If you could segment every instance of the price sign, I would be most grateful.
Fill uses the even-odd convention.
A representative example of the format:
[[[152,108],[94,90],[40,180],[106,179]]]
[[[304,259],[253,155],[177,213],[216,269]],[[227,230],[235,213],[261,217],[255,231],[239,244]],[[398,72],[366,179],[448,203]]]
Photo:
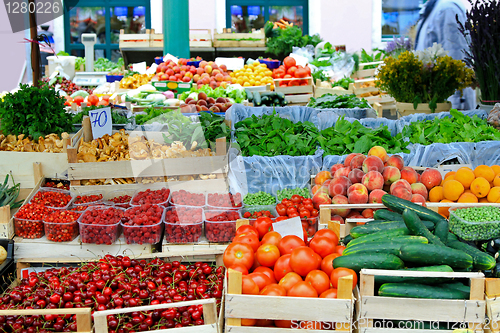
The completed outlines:
[[[277,232],[283,237],[287,236],[288,235],[294,235],[300,238],[301,239],[303,239],[303,230],[301,220],[299,217],[296,217],[273,223],[273,230]]]
[[[111,107],[104,108],[90,111],[89,110],[89,114],[91,125],[92,133],[94,139],[100,138],[106,134],[112,135],[112,128]]]

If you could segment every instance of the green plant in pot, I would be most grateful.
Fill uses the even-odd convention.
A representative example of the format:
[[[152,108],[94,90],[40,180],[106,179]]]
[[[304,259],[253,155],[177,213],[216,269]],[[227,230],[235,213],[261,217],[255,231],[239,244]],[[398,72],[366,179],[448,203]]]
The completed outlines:
[[[469,51],[465,52],[466,55],[464,60],[470,67],[474,69],[481,92],[481,103],[489,109],[491,109],[495,103],[500,103],[500,3],[496,0],[479,0],[475,1],[469,0],[473,7],[467,12],[464,24],[459,23],[459,29],[468,41]]]
[[[398,103],[398,108],[409,113],[416,113],[411,111],[425,112],[448,111],[451,107],[451,103],[445,102],[456,90],[460,90],[470,86],[474,79],[474,73],[462,60],[455,60],[446,53],[439,44],[434,44],[431,48],[421,51],[403,52],[397,57],[386,57],[376,76],[377,80],[376,85],[396,99]],[[403,111],[399,112],[404,115]]]

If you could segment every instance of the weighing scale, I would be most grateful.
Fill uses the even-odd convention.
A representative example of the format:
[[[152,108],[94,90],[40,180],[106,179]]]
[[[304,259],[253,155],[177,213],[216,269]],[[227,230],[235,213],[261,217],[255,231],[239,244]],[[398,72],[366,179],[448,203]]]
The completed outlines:
[[[102,84],[106,83],[106,72],[94,72],[94,45],[96,44],[97,38],[96,34],[92,33],[83,33],[81,36],[82,43],[85,47],[85,72],[76,72],[73,81],[76,85],[83,86],[98,86]]]

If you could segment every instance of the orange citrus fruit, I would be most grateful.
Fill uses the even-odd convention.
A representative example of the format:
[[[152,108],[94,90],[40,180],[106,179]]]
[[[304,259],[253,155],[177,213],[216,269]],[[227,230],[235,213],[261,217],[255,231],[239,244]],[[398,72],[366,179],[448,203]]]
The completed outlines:
[[[500,186],[500,173],[496,175],[493,181],[494,186]]]
[[[441,186],[437,186],[433,188],[432,188],[429,193],[429,201],[432,202],[439,202],[444,199],[443,192],[443,187]]]
[[[443,189],[443,194],[445,198],[445,199],[453,201],[457,201],[464,191],[464,187],[459,181],[455,180],[449,180],[444,182]]]
[[[450,180],[455,180],[454,175],[450,175],[446,177],[442,180],[442,181],[440,185],[443,186],[444,184],[445,183]]]
[[[495,173],[491,167],[484,165],[479,165],[474,169],[474,173],[476,177],[481,177],[485,178],[488,182],[492,182],[495,176]]]
[[[479,203],[491,203],[487,200],[486,196],[485,198],[481,198],[479,199]]]
[[[490,184],[486,179],[482,177],[477,177],[471,184],[470,188],[473,193],[479,198],[482,198],[487,196],[490,190]]]
[[[500,187],[495,187],[491,188],[487,196],[487,198],[488,202],[493,203],[495,203],[499,201],[500,199]]]
[[[447,178],[449,176],[453,176],[457,173],[455,171],[451,171],[447,173],[446,173],[444,178]]]
[[[476,178],[474,173],[470,168],[466,167],[461,167],[457,172],[454,177],[454,179],[458,181],[463,185],[465,189],[468,189],[473,180]]]
[[[438,213],[447,218],[449,217],[449,208],[451,207],[439,207],[438,209]],[[445,199],[440,201],[442,203],[449,202],[453,202]]]
[[[491,167],[495,174],[496,175],[500,174],[500,165],[495,165],[491,166]]]
[[[476,203],[478,202],[478,198],[471,192],[464,192],[459,198],[457,202],[462,203]]]

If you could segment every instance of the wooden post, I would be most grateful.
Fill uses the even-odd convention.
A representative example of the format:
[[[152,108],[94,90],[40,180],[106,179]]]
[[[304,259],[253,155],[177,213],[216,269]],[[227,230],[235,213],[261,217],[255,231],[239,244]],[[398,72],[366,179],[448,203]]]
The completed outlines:
[[[337,292],[337,299],[352,299],[353,279],[354,278],[350,275],[348,276],[340,277]],[[337,324],[341,327],[336,327],[335,330],[340,331],[350,331],[350,320],[349,323],[335,323]]]
[[[222,156],[226,154],[227,153],[226,138],[219,138],[217,139],[216,140],[216,145],[215,150],[216,156]],[[218,173],[217,172],[216,176],[219,180],[220,179],[224,178],[224,174]]]
[[[483,278],[471,278],[470,283],[470,300],[484,300],[485,298],[485,279]],[[469,323],[467,328],[474,330],[481,330],[482,332],[483,327],[483,323]]]
[[[40,73],[40,53],[39,44],[32,42],[31,45],[31,63],[33,75],[33,84],[35,87],[39,87]],[[36,18],[36,12],[30,10],[29,16],[30,28],[30,39],[33,41],[37,41],[38,36]],[[28,0],[28,8],[36,8],[36,4],[35,0]],[[33,6],[30,5],[33,4]]]
[[[34,177],[34,183],[37,184],[43,176],[42,165],[40,162],[35,162],[33,163]]]
[[[247,219],[238,219],[236,222],[236,230],[242,225],[249,225],[249,220]]]
[[[7,206],[0,207],[0,223],[4,224],[9,223],[10,219],[10,207],[9,205],[5,205]]]
[[[84,116],[82,122],[83,133],[83,137],[85,142],[89,142],[92,141],[93,136],[92,135],[92,130],[89,116]]]
[[[363,297],[366,296],[374,296],[374,276],[372,275],[361,274],[360,279],[360,302],[363,302]],[[358,324],[360,328],[364,328],[373,327],[373,319],[362,318]],[[365,314],[361,313],[360,315],[361,317]]]
[[[230,294],[242,294],[242,273],[237,271],[230,269],[228,271],[228,280],[227,291],[228,297],[231,297]],[[227,321],[227,325],[230,326],[241,326],[241,319],[239,318],[228,318]]]

